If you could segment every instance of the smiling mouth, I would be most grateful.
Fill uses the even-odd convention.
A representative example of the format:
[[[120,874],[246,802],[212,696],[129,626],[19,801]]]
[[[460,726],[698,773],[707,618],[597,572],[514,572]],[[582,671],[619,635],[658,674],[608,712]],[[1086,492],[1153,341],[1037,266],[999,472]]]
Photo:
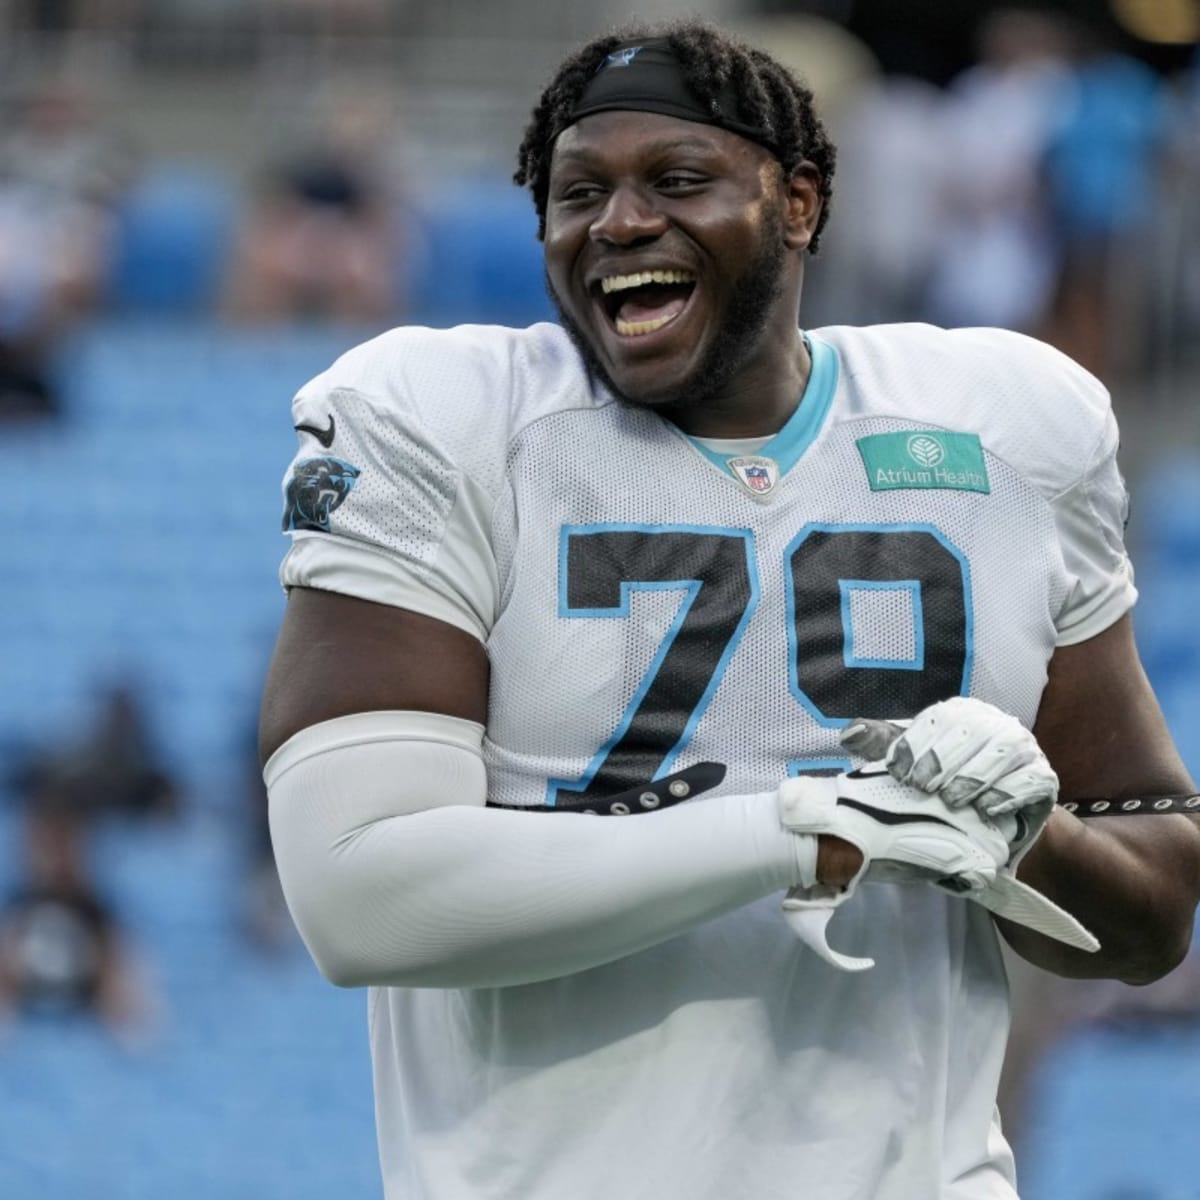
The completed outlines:
[[[687,271],[667,269],[606,276],[599,281],[600,303],[617,334],[623,337],[639,337],[658,331],[677,319],[686,307],[695,287],[695,278]]]

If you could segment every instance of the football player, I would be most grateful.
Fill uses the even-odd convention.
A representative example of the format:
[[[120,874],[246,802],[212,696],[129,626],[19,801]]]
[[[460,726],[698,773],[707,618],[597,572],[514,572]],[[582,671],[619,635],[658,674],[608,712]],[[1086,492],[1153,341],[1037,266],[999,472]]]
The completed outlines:
[[[806,88],[770,57],[700,23],[599,38],[565,61],[537,103],[519,155],[517,181],[531,188],[561,326],[395,330],[349,352],[295,398],[299,448],[288,478],[287,610],[263,704],[261,740],[275,849],[288,905],[318,966],[336,985],[368,987],[382,1174],[390,1200],[606,1200],[611,1197],[1012,1200],[1016,1175],[994,1111],[1009,1009],[998,935],[1051,972],[1146,981],[1169,971],[1185,954],[1200,887],[1200,834],[1186,815],[1198,801],[1139,664],[1128,617],[1136,595],[1122,536],[1125,500],[1110,402],[1099,382],[1049,347],[1010,332],[905,326],[806,329],[797,321],[805,266],[828,216],[835,154]]]

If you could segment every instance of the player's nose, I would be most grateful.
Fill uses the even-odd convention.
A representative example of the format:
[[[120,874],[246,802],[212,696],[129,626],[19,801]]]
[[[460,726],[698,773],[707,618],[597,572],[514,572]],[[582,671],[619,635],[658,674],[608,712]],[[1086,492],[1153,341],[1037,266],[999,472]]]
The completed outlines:
[[[654,197],[644,189],[626,185],[614,187],[604,206],[590,226],[589,232],[591,239],[617,245],[626,245],[659,237],[666,229],[666,219],[654,202]]]

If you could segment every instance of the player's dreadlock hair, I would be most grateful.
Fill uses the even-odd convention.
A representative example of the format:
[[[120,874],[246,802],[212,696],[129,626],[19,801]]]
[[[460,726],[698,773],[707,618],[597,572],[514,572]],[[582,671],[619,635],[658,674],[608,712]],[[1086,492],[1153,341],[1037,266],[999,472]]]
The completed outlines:
[[[713,104],[724,86],[732,84],[738,96],[739,119],[763,130],[788,177],[803,160],[812,163],[819,173],[823,208],[808,251],[815,253],[829,212],[836,150],[815,110],[813,94],[791,71],[764,52],[705,22],[690,20],[657,27],[634,26],[597,38],[566,59],[546,87],[534,108],[519,149],[514,181],[532,192],[539,223],[538,236],[544,238],[551,155],[555,139],[570,122],[571,114],[590,79],[613,50],[639,38],[664,37],[680,64],[689,86],[705,103]]]

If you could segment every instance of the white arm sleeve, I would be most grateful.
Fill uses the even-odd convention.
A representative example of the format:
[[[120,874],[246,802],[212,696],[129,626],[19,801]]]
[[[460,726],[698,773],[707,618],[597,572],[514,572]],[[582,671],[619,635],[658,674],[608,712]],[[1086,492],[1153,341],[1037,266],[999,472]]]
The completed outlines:
[[[455,718],[423,713],[375,712],[340,718],[299,731],[266,764],[271,833],[284,894],[306,945],[323,974],[337,985],[503,986],[570,974],[638,951],[712,918],[797,883],[814,884],[817,838],[783,829],[775,792],[697,800],[635,817],[603,817],[487,808],[481,726]]]

